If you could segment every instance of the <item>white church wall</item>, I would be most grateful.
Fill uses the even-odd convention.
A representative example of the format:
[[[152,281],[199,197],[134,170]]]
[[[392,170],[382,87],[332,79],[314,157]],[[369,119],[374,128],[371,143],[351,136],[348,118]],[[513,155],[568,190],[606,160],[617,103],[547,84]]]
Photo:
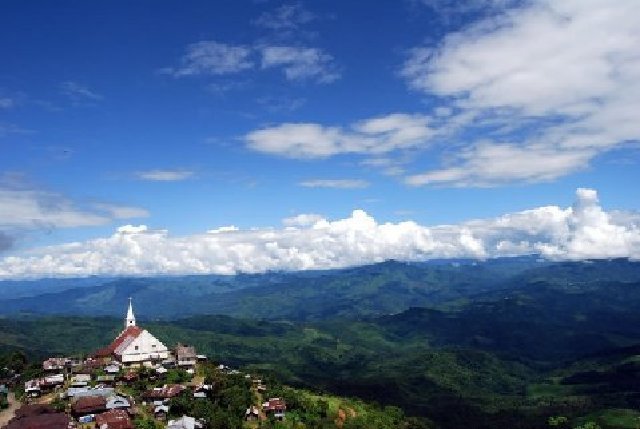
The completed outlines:
[[[145,330],[136,338],[122,351],[121,360],[126,363],[133,362],[139,362],[154,359],[164,359],[168,358],[168,350],[166,346],[146,330]]]

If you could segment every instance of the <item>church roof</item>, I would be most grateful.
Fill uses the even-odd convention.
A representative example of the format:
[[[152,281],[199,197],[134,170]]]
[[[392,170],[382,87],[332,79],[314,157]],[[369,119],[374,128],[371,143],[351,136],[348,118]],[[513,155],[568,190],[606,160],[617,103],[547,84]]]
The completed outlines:
[[[126,347],[132,341],[140,335],[144,330],[137,326],[129,326],[108,346],[97,351],[96,356],[102,357],[106,357],[115,354],[119,351],[122,350],[122,346]]]

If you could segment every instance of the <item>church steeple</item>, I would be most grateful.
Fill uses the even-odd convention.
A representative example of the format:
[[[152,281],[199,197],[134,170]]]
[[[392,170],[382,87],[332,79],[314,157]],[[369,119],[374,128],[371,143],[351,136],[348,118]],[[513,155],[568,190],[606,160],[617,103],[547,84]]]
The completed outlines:
[[[132,307],[132,299],[133,298],[129,297],[129,304],[126,318],[125,323],[125,329],[132,326],[136,326],[135,316],[134,315]]]

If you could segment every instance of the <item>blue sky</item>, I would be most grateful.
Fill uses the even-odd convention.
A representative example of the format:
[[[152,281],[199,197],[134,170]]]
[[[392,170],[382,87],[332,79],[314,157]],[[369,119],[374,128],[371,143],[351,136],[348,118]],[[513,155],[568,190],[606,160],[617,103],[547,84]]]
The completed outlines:
[[[309,212],[330,220],[349,219],[353,210],[362,209],[378,223],[412,221],[421,226],[458,225],[473,219],[488,219],[545,206],[571,207],[578,188],[596,189],[604,210],[635,213],[640,207],[637,191],[640,127],[634,120],[640,107],[639,6],[637,2],[566,1],[562,4],[540,1],[476,0],[466,3],[432,0],[368,2],[190,1],[83,2],[5,1],[0,19],[0,49],[5,53],[0,69],[0,252],[0,258],[64,251],[42,247],[111,237],[118,226],[145,224],[149,231],[168,230],[172,237],[189,237],[228,224],[242,229],[283,227],[282,219]],[[624,225],[632,234],[615,256],[636,252],[637,220],[630,215]]]

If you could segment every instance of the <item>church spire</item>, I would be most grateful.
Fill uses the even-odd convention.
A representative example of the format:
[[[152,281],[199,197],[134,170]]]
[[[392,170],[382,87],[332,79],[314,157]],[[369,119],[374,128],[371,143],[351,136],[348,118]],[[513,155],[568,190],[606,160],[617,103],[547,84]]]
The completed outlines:
[[[125,323],[125,329],[132,326],[136,326],[135,316],[134,315],[132,307],[132,299],[133,298],[129,297],[129,304],[126,318]]]

